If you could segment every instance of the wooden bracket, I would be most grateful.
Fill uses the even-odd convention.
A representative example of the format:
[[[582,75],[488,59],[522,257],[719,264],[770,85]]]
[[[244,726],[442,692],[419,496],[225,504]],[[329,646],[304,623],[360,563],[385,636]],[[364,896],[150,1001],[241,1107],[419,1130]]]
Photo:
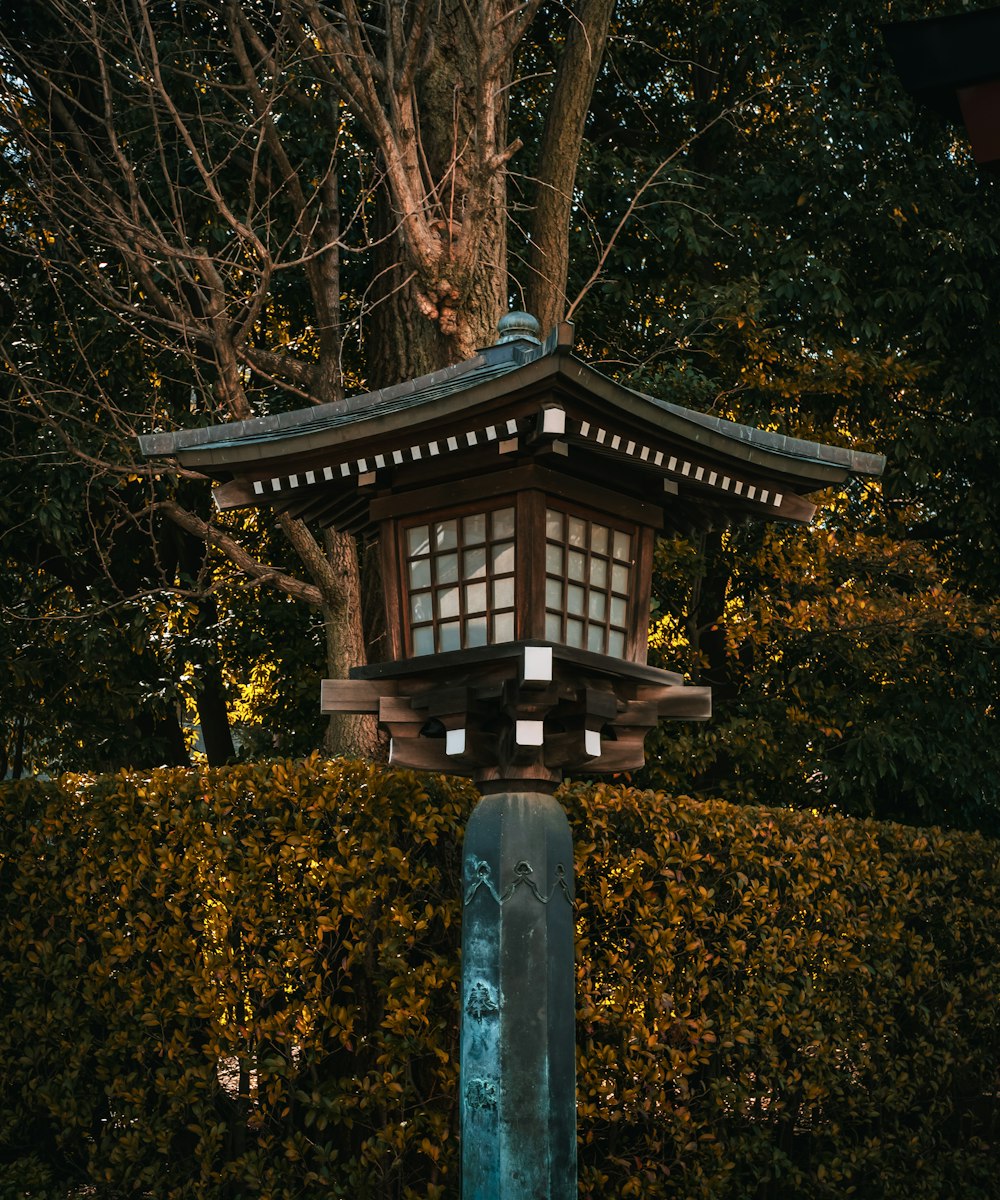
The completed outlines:
[[[508,790],[519,781],[533,789],[555,787],[564,773],[582,769],[590,773],[611,773],[643,766],[645,738],[661,719],[705,719],[711,712],[710,688],[685,686],[676,674],[553,645],[532,642],[506,644],[471,653],[441,654],[418,663],[413,660],[359,669],[357,679],[323,681],[321,711],[377,713],[379,724],[391,737],[390,762],[398,766],[471,776],[486,790]]]

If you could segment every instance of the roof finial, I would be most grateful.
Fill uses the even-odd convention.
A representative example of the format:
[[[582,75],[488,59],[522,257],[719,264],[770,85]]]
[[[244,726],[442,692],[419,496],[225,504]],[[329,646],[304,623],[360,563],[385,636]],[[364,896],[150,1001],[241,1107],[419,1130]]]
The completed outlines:
[[[497,328],[498,336],[497,345],[519,340],[526,340],[536,345],[540,344],[540,323],[534,316],[526,312],[517,310],[509,312],[500,318]]]

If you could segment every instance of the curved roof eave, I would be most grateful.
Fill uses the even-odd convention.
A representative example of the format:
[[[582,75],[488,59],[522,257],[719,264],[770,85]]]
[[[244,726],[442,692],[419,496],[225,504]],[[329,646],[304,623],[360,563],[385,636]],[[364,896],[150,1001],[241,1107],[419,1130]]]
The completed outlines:
[[[884,456],[811,441],[761,429],[690,409],[625,387],[609,379],[573,357],[569,374],[590,393],[605,398],[637,419],[714,451],[732,455],[759,466],[787,470],[790,463],[832,471],[831,483],[849,474],[880,476],[886,463]]]
[[[259,469],[264,462],[303,452],[335,450],[364,438],[376,438],[450,419],[518,391],[559,379],[581,398],[601,401],[654,432],[675,437],[725,457],[796,477],[813,488],[843,481],[849,474],[880,475],[886,462],[883,456],[809,441],[712,416],[632,390],[608,378],[573,356],[569,347],[550,344],[536,350],[515,344],[490,348],[464,363],[396,386],[320,406],[238,422],[139,438],[146,456],[175,456],[186,466],[237,474]]]

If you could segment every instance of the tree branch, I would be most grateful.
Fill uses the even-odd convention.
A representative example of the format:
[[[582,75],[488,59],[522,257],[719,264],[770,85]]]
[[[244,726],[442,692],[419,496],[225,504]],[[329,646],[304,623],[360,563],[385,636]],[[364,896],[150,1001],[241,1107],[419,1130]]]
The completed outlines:
[[[232,537],[171,499],[156,502],[151,509],[161,512],[180,527],[214,547],[251,579],[273,584],[282,593],[316,607],[323,603],[323,597],[319,587],[304,582],[274,567],[261,563],[255,559]]]

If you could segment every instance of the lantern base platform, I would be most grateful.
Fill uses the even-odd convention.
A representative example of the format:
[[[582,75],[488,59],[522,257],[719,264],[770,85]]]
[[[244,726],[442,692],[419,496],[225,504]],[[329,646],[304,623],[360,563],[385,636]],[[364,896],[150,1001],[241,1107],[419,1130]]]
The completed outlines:
[[[687,686],[676,673],[560,645],[534,641],[520,641],[355,668],[349,680],[323,680],[321,708],[324,713],[347,712],[377,714],[379,726],[391,736],[390,763],[402,767],[471,776],[483,792],[509,791],[514,784],[533,791],[554,791],[566,772],[612,773],[640,768],[644,763],[644,738],[663,719],[707,719],[711,714],[710,688]]]

